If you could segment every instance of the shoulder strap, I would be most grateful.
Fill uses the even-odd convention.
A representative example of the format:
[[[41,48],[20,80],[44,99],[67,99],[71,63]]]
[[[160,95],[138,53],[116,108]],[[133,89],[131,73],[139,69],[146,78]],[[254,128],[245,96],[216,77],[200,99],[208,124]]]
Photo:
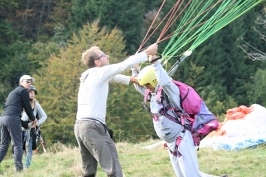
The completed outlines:
[[[156,93],[157,97],[157,101],[158,100],[163,96],[162,91],[163,93],[163,89],[160,85],[157,91],[157,95]]]
[[[150,90],[148,89],[146,89],[144,97],[144,103],[146,103],[148,99],[149,93],[150,95]]]
[[[179,112],[183,112],[181,113],[185,112],[182,108],[182,106],[180,102],[180,105],[181,107],[176,107],[172,104],[167,95],[162,89],[159,94],[157,95],[159,99],[159,95],[160,93],[161,97],[160,98],[163,97],[169,105],[171,107],[169,108]]]
[[[157,99],[160,99],[161,97],[165,97],[166,100],[173,109],[175,107],[173,106],[168,98],[168,97],[164,92],[162,87],[160,85],[157,92]],[[183,112],[184,112],[183,108],[182,107],[182,103],[185,98],[182,99],[181,94],[181,90],[180,93],[180,107],[175,108]],[[172,80],[172,81],[179,89],[178,81]]]

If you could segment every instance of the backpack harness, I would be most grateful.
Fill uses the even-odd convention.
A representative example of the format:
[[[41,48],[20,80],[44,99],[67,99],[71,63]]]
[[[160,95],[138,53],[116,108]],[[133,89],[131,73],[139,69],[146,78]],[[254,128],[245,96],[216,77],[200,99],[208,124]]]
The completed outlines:
[[[181,108],[176,108],[172,105],[167,96],[164,92],[161,86],[158,89],[156,96],[156,100],[158,103],[162,103],[163,107],[160,109],[159,113],[153,114],[153,118],[156,122],[160,116],[163,115],[167,118],[174,122],[184,126],[184,129],[180,133],[176,141],[176,146],[179,146],[185,134],[186,129],[187,130],[191,131],[194,143],[195,146],[199,146],[201,140],[205,137],[212,131],[218,129],[218,121],[214,115],[210,112],[201,98],[193,88],[183,83],[178,81],[172,80],[173,83],[179,88],[180,92],[180,102]],[[151,94],[148,88],[145,93],[144,100],[143,104],[146,110],[151,114],[152,114],[146,103]],[[179,157],[183,155],[178,151],[173,152],[169,149],[172,154]],[[174,117],[166,112],[170,110],[173,113]],[[166,101],[166,107],[162,102]],[[164,145],[166,148],[167,146],[165,143]]]
[[[41,139],[42,139],[41,135],[40,126],[35,126],[37,127],[33,128],[32,129],[33,123],[31,123],[28,129],[25,131],[26,133],[25,137],[23,137],[23,142],[24,140],[23,146],[23,150],[25,147],[26,155],[25,153],[26,157],[28,152],[28,147],[30,139],[32,139],[32,150],[36,151],[37,149],[37,142]],[[36,111],[37,112],[36,117],[37,120],[41,119],[40,118],[38,112]],[[44,152],[46,152],[46,150],[43,144],[43,143],[42,141],[42,145],[44,149]],[[35,106],[32,110],[34,111],[36,108]]]

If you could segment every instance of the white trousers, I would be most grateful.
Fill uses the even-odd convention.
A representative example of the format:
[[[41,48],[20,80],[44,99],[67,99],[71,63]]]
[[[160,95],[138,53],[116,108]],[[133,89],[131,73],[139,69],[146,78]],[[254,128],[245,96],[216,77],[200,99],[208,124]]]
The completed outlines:
[[[156,121],[154,120],[153,122],[156,133],[159,137],[161,139],[165,141],[166,142],[169,149],[169,154],[171,163],[175,173],[177,177],[215,177],[215,176],[207,174],[204,173],[199,171],[199,167],[197,155],[195,147],[193,141],[192,137],[191,132],[187,130],[178,148],[179,152],[183,155],[181,157],[175,156],[171,154],[170,150],[170,148],[172,152],[177,150],[176,141],[177,137],[178,139],[179,133],[183,130],[183,126],[180,125],[174,122],[163,116],[161,116]]]
[[[217,176],[210,175],[199,171],[199,165],[196,150],[193,141],[192,136],[190,131],[186,131],[185,134],[184,138],[182,139],[178,149],[182,156],[181,157],[175,156],[169,151],[170,160],[173,168],[175,172],[176,176],[181,177],[215,177]]]

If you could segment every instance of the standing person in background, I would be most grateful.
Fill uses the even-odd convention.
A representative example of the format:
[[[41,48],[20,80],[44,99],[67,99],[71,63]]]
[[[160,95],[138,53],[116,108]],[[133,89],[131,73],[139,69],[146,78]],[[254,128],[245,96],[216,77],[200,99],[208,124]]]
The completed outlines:
[[[149,61],[153,64],[148,66],[140,70],[137,65],[136,68],[132,68],[133,76],[138,77],[138,85],[134,83],[136,90],[144,96],[146,96],[146,91],[150,92],[149,98],[150,102],[150,110],[149,112],[153,114],[153,123],[155,131],[158,137],[162,140],[166,142],[168,149],[170,160],[176,176],[181,177],[215,177],[215,176],[204,173],[199,170],[199,165],[196,151],[194,143],[191,132],[188,130],[186,130],[184,126],[178,123],[173,121],[176,117],[171,105],[175,108],[181,108],[180,97],[180,91],[178,87],[172,82],[172,79],[167,73],[159,61],[160,57],[155,55],[149,57]],[[166,96],[158,100],[157,95],[157,91],[159,90],[159,86],[161,86]],[[191,54],[189,50],[185,53],[188,57]],[[178,141],[180,137],[182,139],[179,145]],[[228,177],[224,174],[219,177]]]
[[[34,78],[28,75],[23,75],[20,79],[19,83],[20,85],[11,92],[8,96],[7,100],[5,104],[4,110],[0,118],[1,139],[0,148],[0,164],[8,151],[8,147],[11,140],[14,147],[14,157],[15,169],[18,173],[23,170],[22,155],[23,155],[22,142],[21,119],[21,115],[23,108],[30,119],[30,121],[36,122],[37,120],[33,114],[30,103],[29,98],[28,90],[33,82],[35,82]],[[28,127],[28,125],[25,126]]]
[[[41,124],[46,121],[47,117],[47,116],[40,104],[36,101],[35,97],[37,94],[37,90],[35,86],[31,85],[29,91],[29,96],[31,107],[33,111],[34,116],[37,118],[37,122],[34,123],[31,128],[30,132],[30,136],[31,137],[27,137],[26,131],[27,132],[25,128],[22,128],[22,134],[23,134],[25,146],[28,144],[28,146],[26,147],[25,148],[26,156],[25,167],[27,168],[30,166],[32,157],[32,150],[35,150],[36,148],[36,141],[37,131],[40,127]],[[25,122],[30,121],[29,117],[28,116],[25,111],[24,111],[22,115],[21,120]],[[30,138],[29,139],[28,143],[26,143],[25,140],[28,138]]]
[[[75,136],[80,148],[81,157],[82,161],[83,177],[96,177],[97,168],[98,162],[102,168],[106,173],[108,177],[122,177],[123,175],[115,145],[108,132],[105,125],[106,107],[109,88],[109,82],[129,84],[130,81],[135,82],[130,76],[125,76],[118,74],[129,69],[139,63],[147,61],[149,55],[156,54],[158,46],[157,44],[153,44],[142,52],[130,57],[122,62],[110,65],[109,60],[109,56],[99,49],[101,48],[94,46],[89,49],[82,54],[82,61],[88,69],[81,75],[80,82],[80,86],[78,96],[78,106],[75,126],[74,128]]]

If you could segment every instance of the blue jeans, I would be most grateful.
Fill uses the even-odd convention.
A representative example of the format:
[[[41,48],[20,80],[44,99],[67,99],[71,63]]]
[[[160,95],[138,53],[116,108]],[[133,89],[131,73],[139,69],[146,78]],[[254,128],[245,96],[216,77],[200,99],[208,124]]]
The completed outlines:
[[[28,147],[27,145],[26,147],[27,144],[25,144],[26,152],[25,157],[25,168],[29,168],[30,164],[31,164],[32,156],[32,141],[33,139],[31,135],[28,143]],[[23,131],[24,136],[25,138],[23,139],[27,139],[28,134],[27,136],[26,131]]]

